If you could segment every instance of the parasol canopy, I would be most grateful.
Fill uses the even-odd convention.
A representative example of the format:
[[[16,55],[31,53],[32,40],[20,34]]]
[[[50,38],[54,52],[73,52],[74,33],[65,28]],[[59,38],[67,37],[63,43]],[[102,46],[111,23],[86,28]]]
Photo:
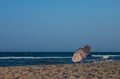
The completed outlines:
[[[80,48],[73,54],[72,61],[74,62],[78,62],[86,58],[86,57],[89,53],[91,48],[89,45],[86,45]]]

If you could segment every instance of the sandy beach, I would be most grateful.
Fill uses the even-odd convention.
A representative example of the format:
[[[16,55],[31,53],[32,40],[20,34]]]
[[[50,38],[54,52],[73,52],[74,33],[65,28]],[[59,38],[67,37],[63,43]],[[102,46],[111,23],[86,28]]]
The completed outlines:
[[[115,62],[115,61],[113,62],[107,62],[91,63],[75,64],[65,64],[53,65],[49,65],[33,66],[21,66],[5,67],[0,67],[0,79],[120,79],[120,62]]]

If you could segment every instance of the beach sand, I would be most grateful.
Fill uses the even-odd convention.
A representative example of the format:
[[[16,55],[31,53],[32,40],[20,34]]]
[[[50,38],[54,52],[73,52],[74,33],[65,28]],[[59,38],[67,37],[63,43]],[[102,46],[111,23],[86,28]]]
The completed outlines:
[[[120,79],[120,62],[109,62],[111,61],[107,62],[91,63],[75,64],[66,64],[48,65],[32,66],[21,66],[5,67],[0,67],[0,79]]]

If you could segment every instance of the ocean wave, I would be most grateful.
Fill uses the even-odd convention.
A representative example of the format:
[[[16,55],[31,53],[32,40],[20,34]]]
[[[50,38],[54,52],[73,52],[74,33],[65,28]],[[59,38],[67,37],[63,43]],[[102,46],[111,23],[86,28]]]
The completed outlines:
[[[0,59],[43,59],[52,58],[56,59],[57,58],[73,58],[71,57],[0,57]]]
[[[105,56],[112,57],[116,57],[120,56],[120,55],[92,55],[92,57],[101,57]]]

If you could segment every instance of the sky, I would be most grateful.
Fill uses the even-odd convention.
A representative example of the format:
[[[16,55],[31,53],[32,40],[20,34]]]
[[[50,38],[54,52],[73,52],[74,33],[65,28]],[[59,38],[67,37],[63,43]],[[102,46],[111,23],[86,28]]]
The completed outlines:
[[[120,52],[120,0],[0,0],[0,51],[3,52],[69,52],[76,51],[78,48],[87,44],[91,46],[92,48],[91,52]]]

